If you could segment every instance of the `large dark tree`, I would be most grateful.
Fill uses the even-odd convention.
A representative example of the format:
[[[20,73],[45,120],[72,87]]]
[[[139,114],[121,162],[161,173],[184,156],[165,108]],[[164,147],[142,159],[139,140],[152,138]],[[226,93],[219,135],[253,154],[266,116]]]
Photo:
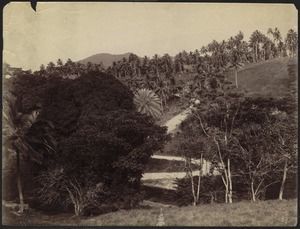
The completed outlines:
[[[57,77],[44,78],[36,76],[28,75],[17,77],[14,84],[15,91],[24,111],[30,111],[37,103],[42,107],[39,117],[52,123],[55,130],[53,135],[57,141],[56,154],[49,159],[47,164],[39,176],[44,179],[39,179],[40,190],[39,195],[45,203],[51,203],[60,200],[68,200],[73,205],[76,214],[80,214],[87,207],[83,201],[89,194],[91,190],[98,190],[100,183],[102,188],[100,193],[105,193],[104,201],[129,201],[131,206],[138,195],[141,177],[145,165],[152,154],[161,147],[165,139],[165,129],[154,124],[154,119],[143,114],[138,113],[133,103],[133,93],[112,76],[96,72],[88,73],[74,80]],[[55,181],[59,182],[55,185],[48,186]],[[128,194],[132,198],[127,198]]]

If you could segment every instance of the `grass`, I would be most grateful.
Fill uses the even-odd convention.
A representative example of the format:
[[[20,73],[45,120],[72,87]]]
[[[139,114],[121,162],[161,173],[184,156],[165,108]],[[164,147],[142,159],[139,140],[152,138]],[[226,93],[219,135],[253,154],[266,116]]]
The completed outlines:
[[[147,209],[125,210],[121,210],[117,212],[113,213],[106,214],[88,219],[84,220],[83,220],[81,225],[86,225],[93,226],[91,225],[112,226],[133,226],[137,225],[142,226],[152,226],[156,224],[158,213],[159,215],[159,209],[155,208],[156,209]]]
[[[261,201],[254,203],[246,201],[230,204],[210,204],[197,206],[179,207],[174,207],[163,208],[164,220],[167,226],[295,226],[297,222],[297,204],[295,199],[279,201],[277,200]],[[123,210],[92,217],[76,218],[69,214],[45,215],[36,211],[32,211],[25,216],[18,216],[8,213],[3,217],[3,224],[18,225],[62,225],[101,226],[155,226],[160,211],[159,207],[148,208],[150,209],[141,209]]]
[[[286,96],[289,91],[289,89],[295,80],[295,76],[290,76],[288,73],[288,65],[292,64],[296,64],[296,60],[287,57],[283,58],[278,58],[259,63],[251,64],[247,66],[243,69],[238,72],[238,81],[239,87],[245,89],[248,96],[260,96],[277,98]],[[228,79],[234,82],[234,74],[228,74]]]
[[[295,200],[285,200],[281,201],[275,200],[271,200],[267,201],[260,201],[255,203],[244,201],[231,204],[211,204],[195,207],[171,208],[164,212],[166,224],[169,226],[295,226],[297,222],[297,209]]]

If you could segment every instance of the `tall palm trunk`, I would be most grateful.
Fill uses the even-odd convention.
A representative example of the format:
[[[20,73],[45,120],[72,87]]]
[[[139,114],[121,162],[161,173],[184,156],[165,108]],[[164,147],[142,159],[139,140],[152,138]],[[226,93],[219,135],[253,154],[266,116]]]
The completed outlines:
[[[20,154],[18,149],[16,152],[17,160],[16,158],[17,162],[17,185],[19,197],[19,204],[20,202],[19,208],[19,212],[22,213],[23,213],[24,209],[24,202],[22,186],[21,178],[20,163]]]
[[[256,62],[256,50],[255,52],[256,49],[254,43],[252,48],[253,48],[252,56],[253,62]]]
[[[279,196],[279,200],[282,200],[283,198],[283,193],[286,180],[287,174],[287,169],[288,171],[287,164],[287,158],[285,161],[283,173],[283,176],[281,184]]]
[[[256,41],[255,48],[255,60],[256,58],[255,62],[258,62],[258,44]]]
[[[238,72],[237,68],[237,66],[234,70],[235,76],[235,83],[237,89],[238,87],[238,74],[237,70]]]

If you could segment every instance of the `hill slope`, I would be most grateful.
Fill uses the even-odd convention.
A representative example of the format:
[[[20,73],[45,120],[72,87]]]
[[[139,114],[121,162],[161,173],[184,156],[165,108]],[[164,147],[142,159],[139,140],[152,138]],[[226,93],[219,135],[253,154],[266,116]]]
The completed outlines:
[[[129,57],[130,53],[120,54],[114,54],[104,53],[100,53],[88,57],[77,62],[79,62],[85,64],[89,62],[90,62],[94,64],[99,64],[102,62],[105,68],[111,66],[114,61],[116,61],[116,62],[123,59],[124,57],[127,59]]]
[[[274,59],[260,63],[250,64],[238,72],[238,81],[239,87],[244,88],[249,96],[263,96],[277,98],[286,96],[292,90],[296,87],[297,74],[289,74],[288,68],[292,66],[297,71],[297,64],[296,59],[290,59],[287,57],[285,58],[280,58]],[[234,78],[233,74],[229,74],[229,79],[234,83]]]

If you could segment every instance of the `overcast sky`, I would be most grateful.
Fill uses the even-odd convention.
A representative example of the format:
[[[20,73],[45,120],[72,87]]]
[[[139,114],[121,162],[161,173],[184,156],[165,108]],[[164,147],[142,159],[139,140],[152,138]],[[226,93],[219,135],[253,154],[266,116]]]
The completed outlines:
[[[65,60],[69,58],[76,61],[97,53],[108,53],[119,54],[127,52],[132,52],[142,56],[146,55],[152,56],[156,53],[160,55],[167,53],[174,55],[182,50],[191,51],[200,49],[202,45],[206,45],[214,39],[220,41],[237,34],[240,29],[244,34],[247,42],[251,33],[257,29],[265,34],[268,28],[278,27],[284,37],[290,28],[297,29],[297,10],[293,5],[285,4],[222,4],[216,3],[212,4],[202,3],[73,3],[38,3],[36,13],[32,9],[29,3],[13,3],[7,5],[4,9],[3,33],[4,37],[4,61],[13,66],[36,70],[42,64],[46,64],[50,61],[55,61],[59,58]]]

